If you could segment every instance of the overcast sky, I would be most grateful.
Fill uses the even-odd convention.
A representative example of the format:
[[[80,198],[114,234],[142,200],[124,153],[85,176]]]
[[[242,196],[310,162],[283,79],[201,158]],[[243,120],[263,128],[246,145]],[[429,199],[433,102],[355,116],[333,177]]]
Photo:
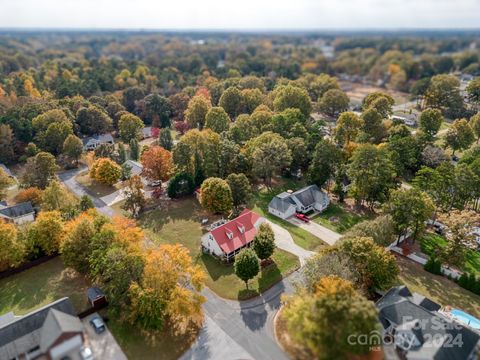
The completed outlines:
[[[24,27],[31,28],[124,28],[147,29],[345,29],[400,28],[480,28],[480,0],[237,0],[233,1],[229,0],[0,0],[0,28]]]

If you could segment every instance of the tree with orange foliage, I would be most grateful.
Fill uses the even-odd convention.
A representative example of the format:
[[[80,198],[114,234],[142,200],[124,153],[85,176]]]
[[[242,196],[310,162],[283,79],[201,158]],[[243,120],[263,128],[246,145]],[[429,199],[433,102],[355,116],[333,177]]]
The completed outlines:
[[[143,277],[140,282],[132,284],[129,291],[131,304],[131,321],[141,324],[144,328],[162,329],[167,323],[179,333],[185,333],[193,326],[201,326],[203,318],[202,304],[206,301],[200,292],[204,285],[205,274],[199,265],[194,265],[187,248],[178,244],[174,245],[164,244],[146,254]]]
[[[112,220],[113,227],[118,235],[118,241],[123,244],[132,248],[140,249],[140,247],[144,239],[144,235],[143,231],[137,224],[134,220],[121,216],[114,216]]]
[[[209,101],[211,101],[211,96],[209,91],[206,87],[202,86],[200,87],[199,87],[195,94],[195,96],[202,96]]]
[[[14,199],[16,203],[20,203],[30,201],[34,206],[38,205],[42,202],[43,196],[43,191],[35,187],[31,187],[21,191],[16,195]]]
[[[173,171],[173,164],[172,153],[162,147],[158,146],[151,146],[148,150],[144,151],[141,157],[141,162],[143,166],[143,173],[149,180],[156,181],[164,181],[168,180],[171,176]]]

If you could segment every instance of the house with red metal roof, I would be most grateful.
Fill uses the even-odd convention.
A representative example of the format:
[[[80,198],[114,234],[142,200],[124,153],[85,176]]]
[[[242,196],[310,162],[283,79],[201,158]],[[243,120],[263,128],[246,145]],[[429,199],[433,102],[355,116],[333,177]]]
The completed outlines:
[[[201,238],[202,246],[202,250],[206,253],[216,256],[225,261],[229,261],[244,248],[251,246],[261,224],[265,222],[265,218],[254,212],[246,208],[238,217],[215,228]]]

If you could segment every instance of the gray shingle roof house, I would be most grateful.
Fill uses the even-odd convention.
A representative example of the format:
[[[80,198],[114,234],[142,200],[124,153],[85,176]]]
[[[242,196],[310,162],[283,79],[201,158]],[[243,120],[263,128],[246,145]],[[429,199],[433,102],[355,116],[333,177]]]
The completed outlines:
[[[78,353],[84,342],[83,325],[77,316],[69,298],[62,298],[46,306],[20,317],[13,317],[11,313],[0,316],[0,359],[33,359],[44,355],[46,359],[62,359],[72,354],[69,358],[78,358]]]
[[[284,192],[274,197],[268,205],[268,209],[270,213],[283,219],[285,219],[295,214],[296,212],[305,213],[312,211],[322,211],[326,209],[330,202],[328,195],[315,185],[310,185],[294,192]]]
[[[111,134],[110,133],[106,133],[106,134],[95,135],[91,137],[86,138],[82,140],[83,142],[84,149],[85,151],[92,150],[96,149],[99,145],[104,144],[114,144],[114,140]]]
[[[391,289],[375,304],[379,310],[379,319],[383,328],[383,337],[391,340],[384,348],[389,347],[399,359],[405,359],[470,360],[478,359],[476,355],[480,342],[480,334],[450,319],[440,311],[440,305],[418,294],[412,294],[406,286],[399,286]]]
[[[143,171],[143,165],[140,163],[136,161],[132,160],[128,160],[122,165],[127,165],[130,167],[132,176],[137,175],[141,175]]]
[[[7,205],[0,204],[0,217],[7,221],[12,222],[19,225],[24,223],[31,222],[35,221],[35,211],[30,201],[25,202],[9,206]]]

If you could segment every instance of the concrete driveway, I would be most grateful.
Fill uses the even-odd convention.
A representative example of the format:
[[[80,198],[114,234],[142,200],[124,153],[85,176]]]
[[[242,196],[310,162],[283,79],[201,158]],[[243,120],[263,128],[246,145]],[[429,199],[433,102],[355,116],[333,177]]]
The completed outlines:
[[[313,235],[319,238],[329,245],[333,245],[340,239],[341,235],[327,228],[312,221],[306,223],[300,220],[295,217],[289,217],[287,221],[307,231]]]
[[[275,242],[278,248],[282,249],[295,255],[299,258],[301,266],[304,266],[306,259],[315,254],[314,252],[305,249],[297,245],[294,241],[291,235],[287,230],[282,227],[267,220],[267,222],[272,228],[275,234]]]
[[[101,199],[89,195],[81,184],[75,179],[76,175],[85,170],[86,166],[75,169],[63,172],[58,174],[60,181],[68,188],[79,197],[86,195],[90,197],[98,211],[107,216],[112,217],[115,215],[115,211],[103,201]]]
[[[100,200],[104,202],[106,205],[111,206],[125,199],[125,193],[123,189],[119,189],[121,190],[116,190],[116,191],[108,195],[101,197]]]
[[[127,360],[127,358],[111,333],[107,327],[106,331],[100,334],[97,334],[89,323],[90,319],[95,316],[99,316],[96,312],[82,319],[88,338],[88,343],[94,355],[94,359],[111,360]]]

